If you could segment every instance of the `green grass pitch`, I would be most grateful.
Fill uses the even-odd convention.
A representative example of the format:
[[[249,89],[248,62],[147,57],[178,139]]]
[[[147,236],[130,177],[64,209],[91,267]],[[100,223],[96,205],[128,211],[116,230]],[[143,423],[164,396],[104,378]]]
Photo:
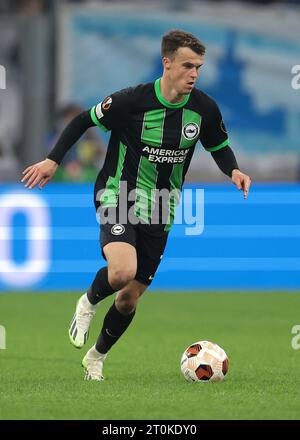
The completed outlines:
[[[273,293],[150,293],[146,294],[141,300],[133,324],[112,349],[105,363],[104,374],[107,379],[103,382],[84,382],[81,360],[87,350],[94,342],[102,323],[102,319],[112,300],[108,298],[101,303],[92,325],[90,337],[85,349],[78,350],[72,347],[68,339],[67,328],[73,314],[76,301],[80,294],[60,293],[38,294],[32,293],[0,294],[0,324],[6,328],[6,349],[0,350],[0,419],[90,419],[113,420],[167,419],[171,420],[204,419],[300,419],[300,350],[294,350],[291,345],[293,325],[300,324],[300,295],[296,293],[281,292]],[[181,374],[179,365],[181,354],[188,345],[200,339],[212,340],[217,343],[227,352],[229,359],[229,373],[222,383],[187,383]]]

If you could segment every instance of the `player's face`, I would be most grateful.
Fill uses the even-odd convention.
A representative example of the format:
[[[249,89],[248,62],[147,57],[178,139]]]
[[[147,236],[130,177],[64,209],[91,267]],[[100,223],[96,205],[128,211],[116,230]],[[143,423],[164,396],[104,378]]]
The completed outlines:
[[[168,76],[168,78],[171,83],[173,88],[177,91],[178,95],[185,95],[190,93],[195,85],[197,79],[199,74],[200,69],[204,61],[204,56],[196,53],[188,47],[180,47],[177,51],[175,55],[172,59],[164,57],[164,67]]]

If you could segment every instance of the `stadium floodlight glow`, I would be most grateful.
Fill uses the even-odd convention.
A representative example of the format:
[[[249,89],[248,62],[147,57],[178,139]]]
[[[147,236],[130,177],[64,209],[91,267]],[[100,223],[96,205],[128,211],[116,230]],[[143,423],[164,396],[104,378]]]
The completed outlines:
[[[0,89],[6,89],[6,70],[4,66],[2,65],[0,65]]]
[[[10,287],[23,288],[29,287],[41,280],[49,270],[50,262],[49,254],[50,252],[50,220],[49,209],[41,197],[33,194],[19,193],[6,193],[0,197],[0,208],[1,214],[0,235],[1,239],[0,254],[0,280]],[[13,250],[12,221],[14,216],[20,213],[25,215],[28,223],[27,232],[28,259],[23,264],[17,264],[13,259],[12,254]]]

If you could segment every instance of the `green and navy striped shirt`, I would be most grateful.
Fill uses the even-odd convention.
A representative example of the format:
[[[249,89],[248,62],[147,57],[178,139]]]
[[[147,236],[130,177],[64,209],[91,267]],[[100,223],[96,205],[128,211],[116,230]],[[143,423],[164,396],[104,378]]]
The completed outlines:
[[[160,91],[160,79],[151,83],[138,85],[137,87],[124,89],[109,96],[90,110],[90,115],[94,124],[106,131],[110,130],[111,134],[106,157],[103,167],[98,176],[95,186],[95,194],[102,189],[101,197],[99,201],[103,207],[116,206],[121,182],[126,180],[128,191],[136,189],[135,211],[137,216],[150,221],[151,212],[145,213],[139,205],[139,190],[148,193],[151,198],[155,189],[181,190],[197,141],[199,140],[207,151],[213,152],[229,145],[228,137],[219,108],[213,99],[198,89],[194,89],[182,102],[174,104],[165,100]],[[176,203],[172,202],[170,206],[170,225],[173,221]]]

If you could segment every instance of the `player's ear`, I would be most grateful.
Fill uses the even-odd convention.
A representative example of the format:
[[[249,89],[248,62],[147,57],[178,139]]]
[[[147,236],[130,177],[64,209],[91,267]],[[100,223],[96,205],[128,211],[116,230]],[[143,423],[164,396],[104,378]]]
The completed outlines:
[[[171,69],[170,68],[171,62],[170,58],[166,57],[163,57],[162,59],[163,67],[167,70]]]

